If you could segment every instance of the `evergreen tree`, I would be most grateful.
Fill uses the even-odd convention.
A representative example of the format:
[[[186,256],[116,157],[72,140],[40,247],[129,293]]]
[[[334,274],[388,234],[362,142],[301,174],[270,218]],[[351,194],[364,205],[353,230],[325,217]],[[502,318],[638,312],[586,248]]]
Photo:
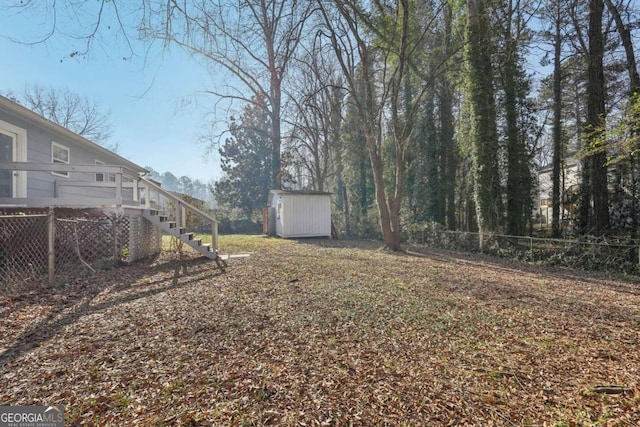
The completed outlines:
[[[532,178],[527,143],[527,132],[522,132],[529,105],[527,98],[530,89],[529,80],[524,70],[522,56],[524,49],[524,44],[528,39],[528,33],[520,3],[514,4],[514,0],[506,0],[498,10],[498,24],[501,49],[498,56],[498,64],[502,95],[502,107],[504,118],[504,134],[506,150],[506,233],[512,235],[524,235],[531,213]]]
[[[603,60],[605,50],[603,28],[604,0],[589,0],[589,15],[588,42],[589,50],[587,68],[588,72],[587,89],[587,115],[586,134],[587,148],[590,153],[586,159],[587,179],[582,184],[584,188],[581,210],[583,214],[582,232],[593,231],[597,236],[605,233],[609,227],[608,190],[607,185],[607,151],[601,147],[602,142],[601,133],[604,128],[605,106],[605,80]],[[585,221],[588,210],[591,205],[593,206],[592,217],[590,222]],[[586,228],[589,223],[590,229]]]
[[[214,186],[214,195],[218,204],[229,209],[238,208],[247,220],[251,218],[266,205],[271,181],[271,168],[270,117],[264,108],[257,106],[255,102],[246,106],[241,117],[237,119],[232,117],[229,127],[231,135],[219,150],[221,161],[221,168],[224,175]]]

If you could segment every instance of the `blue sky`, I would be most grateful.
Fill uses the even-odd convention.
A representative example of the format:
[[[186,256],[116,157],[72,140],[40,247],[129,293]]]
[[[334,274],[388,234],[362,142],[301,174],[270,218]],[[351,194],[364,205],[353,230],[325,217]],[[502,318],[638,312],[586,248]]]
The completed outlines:
[[[117,34],[106,34],[92,48],[88,55],[69,58],[69,53],[84,46],[58,34],[46,42],[30,46],[12,42],[9,37],[25,41],[36,40],[43,32],[43,20],[25,14],[13,15],[2,12],[0,16],[0,52],[4,53],[0,65],[0,91],[20,91],[27,84],[35,83],[46,86],[63,87],[94,100],[103,110],[109,112],[113,131],[111,141],[119,146],[118,153],[141,166],[149,166],[161,173],[169,171],[178,177],[185,175],[206,182],[220,176],[218,159],[206,158],[203,144],[198,142],[200,136],[207,131],[206,120],[213,107],[214,98],[201,92],[215,83],[202,65],[177,49],[165,50],[158,46],[147,56],[142,46],[134,45],[135,56],[125,61],[122,56],[131,54]]]

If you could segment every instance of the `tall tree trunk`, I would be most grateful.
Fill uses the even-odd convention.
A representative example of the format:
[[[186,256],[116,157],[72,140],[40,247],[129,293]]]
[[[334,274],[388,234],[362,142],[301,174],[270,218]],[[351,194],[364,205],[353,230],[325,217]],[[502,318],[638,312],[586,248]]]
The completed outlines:
[[[371,164],[375,190],[376,203],[378,207],[380,224],[384,245],[392,250],[397,251],[401,249],[400,242],[399,233],[395,234],[392,225],[392,213],[390,207],[391,197],[387,201],[384,180],[384,168],[381,148],[381,131],[376,111],[375,92],[370,68],[373,63],[368,47],[362,44],[361,49],[363,80],[365,84],[364,97],[364,105],[360,105],[362,117],[370,120],[365,125],[364,134]]]
[[[272,189],[282,189],[281,151],[281,99],[280,78],[275,70],[272,72],[271,83],[271,88],[270,99],[272,103],[271,110],[270,109],[272,123],[271,136],[272,153],[271,164]]]
[[[390,82],[391,125],[393,132],[395,147],[395,183],[392,195],[388,196],[387,208],[390,216],[390,233],[387,237],[382,229],[386,248],[396,251],[401,250],[401,235],[400,210],[404,189],[404,183],[406,172],[406,155],[413,128],[412,117],[409,106],[413,104],[411,96],[404,98],[405,103],[401,108],[400,104],[408,76],[407,68],[409,59],[409,20],[410,13],[409,0],[399,0],[398,8],[402,18],[400,22],[400,43],[395,73]],[[401,118],[401,111],[404,111],[405,116]]]
[[[552,179],[552,233],[553,237],[557,238],[561,236],[560,216],[561,205],[560,196],[561,190],[560,186],[561,176],[561,169],[564,153],[562,141],[562,89],[561,85],[562,81],[561,60],[562,36],[561,32],[560,1],[556,1],[556,7],[554,45],[554,63],[553,86],[553,125],[552,136],[553,140]]]
[[[440,135],[439,142],[442,159],[443,168],[442,173],[444,200],[446,206],[444,214],[448,230],[456,230],[456,221],[455,198],[457,161],[457,147],[454,140],[453,89],[447,73],[443,73],[440,77],[441,81],[439,97],[440,127]],[[444,11],[444,18],[445,28],[443,48],[445,59],[449,57],[451,49],[452,23],[452,8],[450,3],[446,3]]]
[[[443,194],[444,177],[442,174],[442,168],[441,164],[442,158],[442,146],[438,138],[436,138],[436,132],[434,120],[434,106],[433,99],[429,98],[425,103],[425,109],[424,122],[422,127],[425,132],[420,136],[426,142],[425,147],[425,168],[424,172],[427,186],[426,193],[426,212],[428,220],[444,224],[444,218],[441,214],[441,194]]]
[[[467,88],[471,106],[472,146],[474,186],[474,199],[476,211],[476,218],[482,242],[484,233],[499,231],[502,219],[503,207],[498,158],[499,148],[496,121],[496,109],[494,96],[493,71],[491,60],[491,48],[492,44],[487,7],[484,0],[467,0],[467,9],[468,17],[466,39],[465,61],[467,65]]]
[[[505,55],[503,67],[503,86],[504,94],[507,148],[507,206],[506,217],[507,233],[513,235],[525,235],[526,221],[524,214],[525,198],[529,196],[529,192],[525,187],[525,174],[527,170],[525,150],[521,146],[521,141],[518,122],[516,76],[517,72],[517,41],[512,38],[510,20],[513,11],[509,12],[506,25],[505,38]]]
[[[604,12],[604,0],[589,0],[589,45],[587,95],[587,139],[590,149],[595,151],[589,156],[589,163],[591,184],[590,188],[593,205],[593,216],[592,229],[596,235],[603,235],[609,227],[608,190],[607,179],[607,154],[601,138],[605,123],[605,82],[603,66],[604,46],[604,38],[602,30],[602,16]]]
[[[455,196],[456,184],[457,158],[457,147],[455,143],[454,136],[453,101],[453,92],[451,85],[448,81],[444,81],[443,85],[439,98],[440,120],[440,137],[441,155],[443,159],[443,184],[444,200],[446,204],[445,213],[446,226],[450,230],[456,230],[456,224]]]

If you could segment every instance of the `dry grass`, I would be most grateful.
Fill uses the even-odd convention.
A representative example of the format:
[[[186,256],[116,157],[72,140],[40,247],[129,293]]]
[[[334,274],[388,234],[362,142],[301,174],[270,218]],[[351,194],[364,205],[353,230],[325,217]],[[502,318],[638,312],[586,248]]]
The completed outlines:
[[[258,237],[225,236],[220,241],[221,252],[252,252],[250,259],[233,259],[223,275],[202,259],[182,261],[187,267],[176,279],[177,263],[141,263],[35,294],[0,297],[0,397],[2,404],[65,404],[67,425],[354,425],[480,425],[523,426],[640,425],[640,285],[563,270],[553,270],[439,251],[422,254],[394,254],[380,249],[376,243],[321,240],[291,241]]]

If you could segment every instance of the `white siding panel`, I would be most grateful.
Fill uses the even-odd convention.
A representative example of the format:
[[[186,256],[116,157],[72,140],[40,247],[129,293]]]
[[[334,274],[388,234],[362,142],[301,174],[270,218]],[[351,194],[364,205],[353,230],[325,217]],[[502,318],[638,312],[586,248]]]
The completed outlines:
[[[330,196],[326,195],[286,194],[284,197],[284,237],[318,237],[331,236]]]

